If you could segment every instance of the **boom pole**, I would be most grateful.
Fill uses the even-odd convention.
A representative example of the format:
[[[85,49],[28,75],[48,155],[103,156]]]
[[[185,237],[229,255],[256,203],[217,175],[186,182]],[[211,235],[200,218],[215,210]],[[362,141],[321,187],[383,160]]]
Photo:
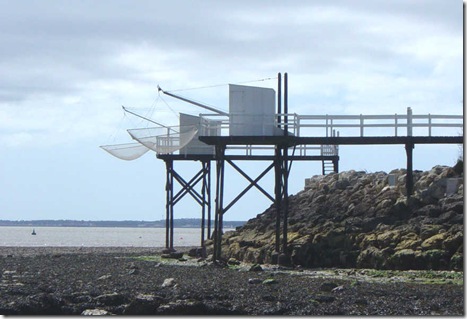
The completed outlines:
[[[122,109],[126,112],[131,114],[148,121],[157,125],[168,129],[171,130],[176,131],[172,128],[167,126],[159,123],[153,120],[138,114],[129,110],[122,105]]]
[[[162,91],[165,94],[183,101],[206,109],[219,114],[222,115],[229,116],[229,114],[227,113],[212,107],[193,101],[174,94],[163,90],[158,85],[158,91]]]

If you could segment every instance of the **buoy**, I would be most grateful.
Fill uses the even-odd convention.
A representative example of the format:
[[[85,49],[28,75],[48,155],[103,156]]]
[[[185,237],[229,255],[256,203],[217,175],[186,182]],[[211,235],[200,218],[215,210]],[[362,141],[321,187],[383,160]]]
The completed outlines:
[[[33,229],[32,234],[32,235],[36,235],[35,229]]]

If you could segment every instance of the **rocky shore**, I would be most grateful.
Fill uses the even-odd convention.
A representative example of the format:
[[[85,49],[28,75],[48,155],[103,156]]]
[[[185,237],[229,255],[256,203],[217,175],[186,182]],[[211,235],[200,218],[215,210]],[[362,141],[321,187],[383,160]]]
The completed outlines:
[[[179,253],[177,259],[163,258],[160,250],[143,248],[40,248],[0,247],[0,314],[5,315],[165,315],[459,315],[464,315],[463,276],[457,272],[407,272],[346,269],[296,269],[267,265],[251,265],[232,260],[227,264],[219,265],[206,260]]]
[[[463,270],[464,196],[463,163],[459,162],[455,167],[436,166],[430,171],[414,171],[414,194],[408,199],[406,195],[406,171],[402,169],[392,171],[388,174],[383,172],[371,173],[350,171],[322,176],[315,176],[307,180],[304,190],[289,198],[288,256],[290,264],[311,267],[369,268],[395,270],[425,269],[438,270]],[[254,263],[271,263],[275,257],[275,206],[270,208],[235,231],[225,233],[223,237],[222,256],[226,259],[231,258]]]

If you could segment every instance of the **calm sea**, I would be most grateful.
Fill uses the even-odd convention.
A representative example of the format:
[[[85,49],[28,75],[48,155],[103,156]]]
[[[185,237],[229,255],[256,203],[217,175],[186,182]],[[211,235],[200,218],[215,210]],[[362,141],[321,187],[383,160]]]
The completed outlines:
[[[0,227],[0,246],[11,246],[28,247],[49,246],[74,247],[78,246],[91,247],[165,247],[165,228],[121,228],[99,227],[34,227],[36,235],[31,235],[33,227],[17,227],[9,226],[7,227]],[[174,246],[199,246],[201,238],[201,230],[197,228],[174,228]]]

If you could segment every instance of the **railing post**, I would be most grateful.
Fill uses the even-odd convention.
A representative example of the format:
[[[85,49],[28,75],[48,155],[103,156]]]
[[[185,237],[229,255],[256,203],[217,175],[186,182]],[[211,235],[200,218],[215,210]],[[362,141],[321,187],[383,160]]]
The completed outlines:
[[[395,135],[397,138],[398,125],[398,121],[397,112],[395,115]]]
[[[432,123],[431,119],[431,115],[429,112],[428,117],[428,123],[429,135],[431,138],[431,134],[432,126],[431,128]]]
[[[360,116],[360,136],[363,137],[364,133],[364,129],[363,125],[364,125],[363,115],[361,113]]]
[[[412,121],[412,109],[409,107],[407,107],[407,136],[412,136],[413,132]]]

